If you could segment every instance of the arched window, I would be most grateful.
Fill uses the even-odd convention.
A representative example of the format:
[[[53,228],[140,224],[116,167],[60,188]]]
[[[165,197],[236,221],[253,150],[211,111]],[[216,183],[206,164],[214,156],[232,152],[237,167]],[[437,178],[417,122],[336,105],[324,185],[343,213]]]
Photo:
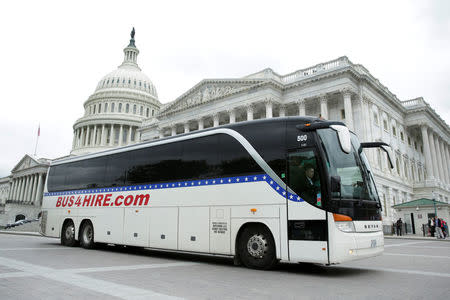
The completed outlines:
[[[102,112],[101,111],[101,102],[98,106],[98,113]]]
[[[122,110],[122,103],[119,103],[118,112],[121,112]]]
[[[146,117],[149,117],[149,108],[147,108],[146,111]]]
[[[111,108],[111,112],[114,112],[115,108],[115,103],[112,103]]]
[[[140,114],[142,117],[143,113],[143,106],[140,106]]]
[[[126,109],[125,110],[126,113],[129,113],[129,104],[126,104]],[[120,106],[119,106],[120,107]],[[120,108],[119,108],[120,109]]]
[[[108,103],[105,103],[104,110],[105,114],[107,111],[108,107]]]
[[[137,108],[135,104],[133,107],[133,114],[136,114],[136,110]]]
[[[155,111],[152,109],[152,116],[154,116]]]

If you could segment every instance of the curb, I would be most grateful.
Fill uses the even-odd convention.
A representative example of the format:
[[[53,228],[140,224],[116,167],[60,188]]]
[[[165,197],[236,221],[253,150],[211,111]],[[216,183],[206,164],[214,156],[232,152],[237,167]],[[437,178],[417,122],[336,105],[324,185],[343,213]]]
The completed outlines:
[[[40,233],[36,232],[26,232],[14,231],[10,231],[0,230],[0,234],[4,234],[17,235],[36,236],[42,237],[42,235]]]
[[[418,240],[433,241],[446,242],[450,242],[450,239],[446,238],[447,239],[438,239],[430,237],[431,238],[423,237],[400,237],[384,236],[385,239],[398,240]]]

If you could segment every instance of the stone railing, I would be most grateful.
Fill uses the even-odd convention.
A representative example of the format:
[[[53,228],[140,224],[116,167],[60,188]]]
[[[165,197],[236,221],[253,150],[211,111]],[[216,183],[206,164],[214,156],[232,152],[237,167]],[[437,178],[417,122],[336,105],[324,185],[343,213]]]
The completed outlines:
[[[324,63],[319,64],[305,69],[299,70],[289,74],[280,77],[280,81],[284,83],[290,83],[303,78],[312,76],[322,72],[350,65],[353,65],[346,56],[344,56],[337,59]]]
[[[402,100],[402,105],[407,108],[415,106],[426,106],[426,104],[422,97],[414,99],[403,101]]]

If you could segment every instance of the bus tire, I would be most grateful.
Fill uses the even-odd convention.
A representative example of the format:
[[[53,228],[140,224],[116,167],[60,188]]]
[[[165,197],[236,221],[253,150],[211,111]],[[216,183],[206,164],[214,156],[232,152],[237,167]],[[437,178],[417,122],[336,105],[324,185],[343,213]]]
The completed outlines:
[[[61,234],[61,244],[65,246],[72,247],[76,245],[75,232],[75,228],[74,223],[70,220],[69,220],[64,223]]]
[[[92,224],[89,220],[83,224],[83,225],[80,231],[80,244],[83,248],[88,249],[93,249],[95,245],[94,238],[94,229]]]
[[[252,225],[245,228],[240,236],[238,244],[238,251],[241,262],[248,268],[268,270],[274,267],[277,262],[275,244],[273,237],[270,231],[266,226],[260,225]]]

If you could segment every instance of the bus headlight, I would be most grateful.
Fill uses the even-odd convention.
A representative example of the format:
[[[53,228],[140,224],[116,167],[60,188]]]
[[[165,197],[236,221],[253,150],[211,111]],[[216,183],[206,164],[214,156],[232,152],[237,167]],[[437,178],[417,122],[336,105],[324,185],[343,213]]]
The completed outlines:
[[[347,232],[355,232],[355,227],[353,222],[351,221],[338,221],[340,222],[335,222],[336,226],[340,231]]]

